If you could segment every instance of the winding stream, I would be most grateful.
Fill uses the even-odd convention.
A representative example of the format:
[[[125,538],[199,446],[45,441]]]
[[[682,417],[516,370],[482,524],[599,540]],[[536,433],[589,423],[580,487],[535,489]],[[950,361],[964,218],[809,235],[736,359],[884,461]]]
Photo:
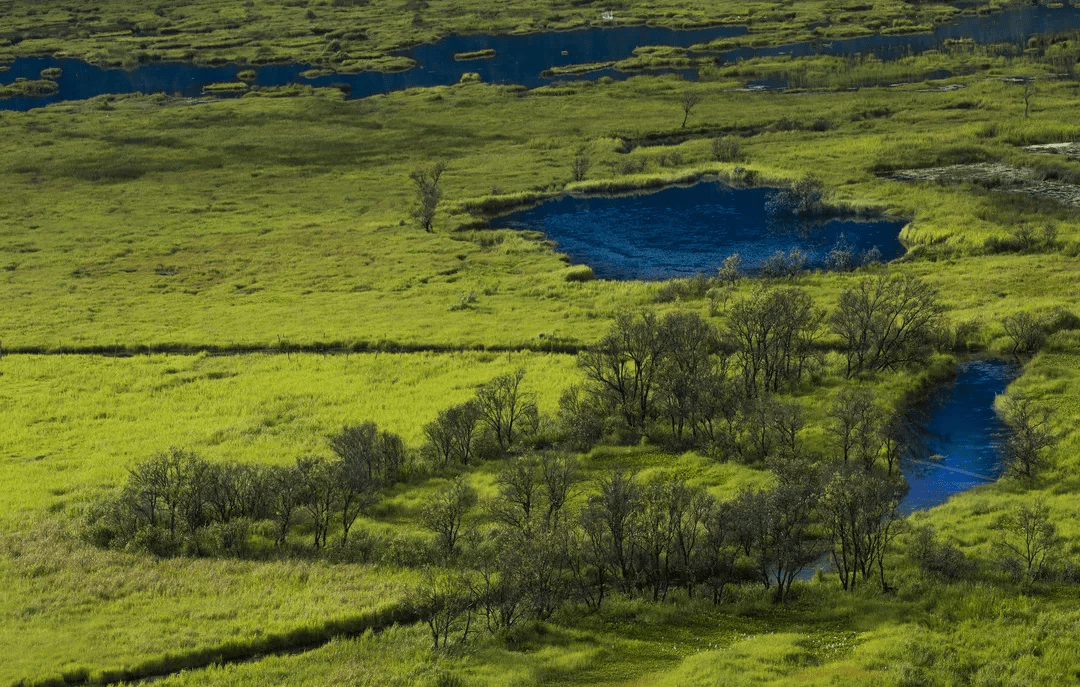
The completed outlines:
[[[986,359],[963,363],[955,380],[932,394],[927,407],[930,413],[929,438],[926,443],[926,453],[939,458],[928,460],[913,457],[907,461],[903,471],[911,489],[901,505],[902,513],[931,508],[946,502],[950,496],[996,480],[1001,476],[998,435],[1007,427],[994,409],[994,401],[1021,372],[1021,366],[1015,362],[997,359]]]
[[[582,76],[542,77],[540,72],[556,66],[614,61],[630,57],[635,47],[654,45],[688,47],[746,34],[746,27],[719,27],[696,30],[676,30],[644,26],[626,26],[510,36],[456,35],[400,53],[415,60],[418,66],[405,72],[385,73],[333,74],[310,79],[300,75],[313,65],[270,65],[257,67],[254,85],[271,87],[301,82],[318,86],[347,85],[349,98],[359,98],[402,89],[457,83],[466,72],[477,72],[487,82],[519,84],[530,88]],[[717,53],[721,63],[757,56],[875,54],[885,61],[938,48],[947,40],[966,38],[981,44],[1004,43],[1019,45],[1035,34],[1080,29],[1080,8],[1070,6],[1054,8],[1024,5],[985,16],[963,16],[926,33],[870,36],[830,41],[816,41],[763,48],[741,48]],[[45,97],[0,99],[0,109],[25,110],[60,101],[84,99],[99,95],[137,92],[179,94],[190,97],[200,96],[207,84],[236,81],[243,64],[212,67],[181,63],[149,64],[130,71],[103,69],[78,60],[44,57],[18,58],[0,78],[0,82],[9,83],[18,78],[36,79],[43,69],[60,67],[59,92]],[[496,55],[488,59],[455,61],[453,54],[494,48]],[[623,80],[636,73],[607,69],[587,73],[587,78],[610,77]],[[695,79],[695,69],[659,69],[648,73],[676,73]]]

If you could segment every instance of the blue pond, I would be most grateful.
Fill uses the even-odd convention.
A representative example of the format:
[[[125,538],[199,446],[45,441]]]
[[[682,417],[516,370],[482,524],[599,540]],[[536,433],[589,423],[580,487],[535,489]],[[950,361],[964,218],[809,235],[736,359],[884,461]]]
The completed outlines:
[[[642,26],[627,26],[512,36],[457,35],[401,52],[418,62],[416,67],[406,72],[390,73],[335,74],[308,80],[300,75],[312,65],[272,65],[257,67],[256,86],[271,86],[302,82],[318,86],[349,85],[349,96],[355,99],[406,88],[457,83],[464,72],[477,72],[487,82],[519,84],[530,87],[581,77],[542,78],[539,73],[554,66],[618,60],[631,56],[634,47],[650,45],[691,46],[746,33],[746,27],[722,27],[684,31]],[[883,59],[892,59],[940,47],[946,39],[969,38],[977,42],[1021,44],[1034,34],[1080,28],[1080,7],[1019,6],[986,16],[963,17],[923,34],[875,36],[827,42],[818,41],[766,48],[743,48],[720,53],[720,62],[756,56],[877,54]],[[35,79],[44,68],[61,67],[58,93],[47,97],[0,99],[0,109],[24,110],[59,101],[85,99],[96,95],[138,92],[180,94],[191,97],[201,95],[204,84],[234,81],[242,65],[207,67],[184,63],[149,64],[130,71],[102,69],[77,60],[46,58],[19,58],[0,78],[6,84],[18,77]],[[497,56],[488,60],[454,61],[454,53],[493,48]],[[607,75],[621,80],[632,74],[613,70],[589,72],[588,79]],[[694,70],[661,70],[695,78]]]
[[[944,503],[950,496],[997,479],[1001,475],[997,434],[1006,428],[993,406],[995,399],[1020,372],[1020,364],[1001,360],[989,359],[965,363],[953,383],[944,387],[931,397],[929,405],[930,419],[928,428],[930,435],[926,447],[928,454],[941,456],[931,460],[911,459],[903,472],[911,488],[901,507],[905,513],[928,508]]]
[[[714,273],[728,255],[738,252],[749,270],[760,266],[771,254],[798,246],[808,254],[808,268],[823,267],[826,255],[841,235],[860,252],[876,247],[886,261],[901,256],[905,250],[897,238],[904,221],[854,221],[837,219],[814,223],[770,216],[765,207],[770,188],[732,188],[716,183],[701,183],[687,187],[674,187],[647,194],[612,197],[563,197],[492,220],[492,227],[537,230],[554,240],[573,262],[589,264],[597,278],[654,280]]]

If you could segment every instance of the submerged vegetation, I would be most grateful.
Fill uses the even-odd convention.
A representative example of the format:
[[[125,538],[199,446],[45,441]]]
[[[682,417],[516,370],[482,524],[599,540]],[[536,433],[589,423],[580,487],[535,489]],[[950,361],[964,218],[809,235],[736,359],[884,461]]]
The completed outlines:
[[[534,89],[467,81],[348,100],[341,88],[259,88],[252,69],[206,90],[241,97],[104,96],[0,115],[1,208],[0,415],[0,623],[0,684],[102,684],[160,676],[162,684],[308,685],[701,684],[1069,684],[1076,679],[1080,526],[1076,518],[1080,396],[1080,224],[1072,206],[1080,169],[1070,147],[1034,147],[1078,141],[1075,35],[1034,37],[1024,48],[957,43],[889,62],[865,56],[759,57],[701,68],[697,84],[671,74],[556,82]],[[348,2],[167,3],[139,14],[112,0],[87,8],[15,1],[0,19],[3,56],[62,52],[117,66],[171,59],[254,64],[303,60],[319,70],[381,69],[409,62],[395,50],[462,30],[522,32],[646,21],[672,27],[736,24],[750,28],[714,49],[919,30],[961,11],[949,5],[597,3]],[[756,273],[735,253],[698,277],[652,282],[596,279],[591,265],[574,265],[541,233],[489,228],[492,217],[565,194],[631,193],[707,181],[779,188],[768,208],[778,222],[830,214],[904,217],[904,256],[888,264],[840,239],[816,271],[797,248],[776,253]],[[998,399],[1000,474],[928,511],[905,511],[906,477],[936,464],[926,444],[929,394],[972,355],[1014,358],[1023,372]],[[622,69],[690,66],[685,49],[639,45]],[[754,90],[751,81],[784,80],[787,91]],[[48,88],[59,72],[9,88]]]

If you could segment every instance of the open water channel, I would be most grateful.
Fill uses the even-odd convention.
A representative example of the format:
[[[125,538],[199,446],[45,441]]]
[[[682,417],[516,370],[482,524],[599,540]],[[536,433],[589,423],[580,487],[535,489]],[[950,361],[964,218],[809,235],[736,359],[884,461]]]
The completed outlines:
[[[963,363],[955,379],[932,394],[925,409],[928,419],[924,450],[905,462],[904,473],[911,489],[900,507],[906,513],[943,504],[950,496],[998,479],[1001,475],[999,435],[1007,428],[994,409],[994,401],[1021,372],[1021,366],[1015,362],[997,359],[985,359]]]
[[[624,26],[510,36],[480,35],[455,35],[401,52],[418,63],[412,70],[390,73],[335,74],[308,79],[301,75],[313,65],[269,65],[256,67],[255,85],[268,87],[303,82],[317,86],[348,85],[351,99],[403,89],[457,83],[465,72],[476,72],[487,82],[519,84],[530,88],[580,76],[544,77],[540,74],[551,67],[620,60],[631,56],[635,47],[653,45],[688,47],[747,33],[746,27],[732,26],[683,31],[644,26]],[[720,63],[754,56],[875,54],[886,60],[937,48],[950,39],[970,39],[982,44],[1005,43],[1020,45],[1035,34],[1080,29],[1080,8],[1023,5],[984,16],[963,16],[923,34],[879,35],[832,41],[817,41],[764,48],[742,48],[713,54]],[[44,68],[61,67],[57,93],[44,97],[0,99],[0,109],[24,110],[55,102],[84,99],[104,94],[165,92],[193,97],[201,95],[206,84],[235,81],[246,65],[202,66],[186,63],[155,63],[131,70],[103,69],[78,60],[28,56],[14,61],[7,72],[0,74],[0,82],[9,83],[18,78],[36,79]],[[493,48],[496,56],[482,60],[454,61],[453,54]],[[621,80],[634,74],[610,69],[588,73],[588,79],[606,75]],[[666,69],[658,72],[675,72],[694,79],[696,71]]]

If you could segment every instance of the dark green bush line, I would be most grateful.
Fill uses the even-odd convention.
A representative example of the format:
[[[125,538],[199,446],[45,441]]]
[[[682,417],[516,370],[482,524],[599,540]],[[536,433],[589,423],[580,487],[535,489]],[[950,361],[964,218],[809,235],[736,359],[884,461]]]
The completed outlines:
[[[347,355],[354,353],[447,353],[470,352],[512,353],[521,352],[546,352],[575,355],[583,346],[571,341],[546,338],[515,344],[479,344],[465,345],[399,342],[393,341],[321,342],[297,344],[282,341],[273,345],[229,345],[184,343],[132,344],[98,344],[69,346],[59,343],[55,346],[1,346],[0,355],[93,355],[111,357],[127,357],[156,354],[187,355],[207,354],[217,356],[264,354],[268,355],[293,354]]]
[[[83,668],[66,671],[62,674],[40,679],[19,680],[13,687],[73,687],[79,685],[112,685],[135,681],[166,677],[184,670],[195,670],[217,665],[246,662],[275,654],[298,653],[313,650],[335,639],[359,636],[368,631],[380,632],[398,624],[411,624],[420,620],[422,614],[408,603],[385,609],[274,634],[251,639],[230,641],[220,645],[181,653],[168,654],[133,666],[95,670]]]

